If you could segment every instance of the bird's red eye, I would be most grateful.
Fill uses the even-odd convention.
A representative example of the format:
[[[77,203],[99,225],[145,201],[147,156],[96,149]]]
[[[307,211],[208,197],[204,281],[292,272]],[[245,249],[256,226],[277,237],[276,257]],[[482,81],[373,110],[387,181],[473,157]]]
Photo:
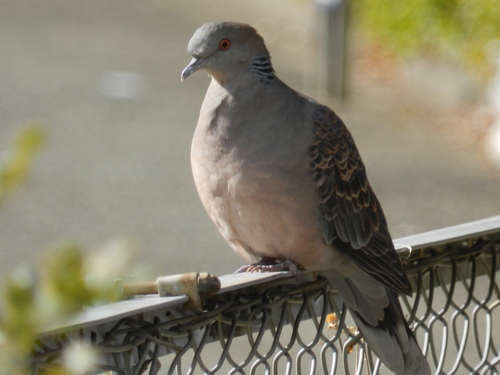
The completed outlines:
[[[222,39],[219,44],[219,49],[223,51],[228,50],[231,44],[229,40],[227,39]]]

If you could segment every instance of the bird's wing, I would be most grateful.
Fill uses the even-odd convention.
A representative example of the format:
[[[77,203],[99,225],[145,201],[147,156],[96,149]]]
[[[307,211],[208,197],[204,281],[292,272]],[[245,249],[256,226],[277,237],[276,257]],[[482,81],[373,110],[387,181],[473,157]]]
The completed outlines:
[[[387,223],[381,207],[368,181],[365,168],[351,134],[338,116],[326,106],[316,104],[313,116],[313,141],[309,148],[310,162],[319,197],[319,219],[324,240],[343,253],[365,272],[388,288],[400,293],[411,294],[411,286],[400,262],[387,227]]]

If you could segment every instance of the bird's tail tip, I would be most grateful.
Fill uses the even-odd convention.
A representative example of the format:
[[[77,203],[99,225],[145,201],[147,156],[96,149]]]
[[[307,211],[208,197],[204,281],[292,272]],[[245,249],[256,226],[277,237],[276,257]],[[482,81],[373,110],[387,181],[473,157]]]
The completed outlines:
[[[408,352],[404,354],[404,359],[405,367],[403,375],[430,375],[431,371],[430,366],[428,362],[420,348],[415,338],[413,333],[410,333],[410,348]]]

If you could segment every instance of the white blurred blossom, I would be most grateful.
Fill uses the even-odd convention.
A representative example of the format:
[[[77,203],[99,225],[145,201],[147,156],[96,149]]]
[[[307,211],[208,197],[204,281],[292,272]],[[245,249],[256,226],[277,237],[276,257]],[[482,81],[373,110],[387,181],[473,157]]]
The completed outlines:
[[[84,345],[80,344],[70,345],[64,352],[63,357],[63,363],[65,368],[70,374],[75,375],[85,374],[92,370],[96,359],[96,355],[93,349],[89,346]]]

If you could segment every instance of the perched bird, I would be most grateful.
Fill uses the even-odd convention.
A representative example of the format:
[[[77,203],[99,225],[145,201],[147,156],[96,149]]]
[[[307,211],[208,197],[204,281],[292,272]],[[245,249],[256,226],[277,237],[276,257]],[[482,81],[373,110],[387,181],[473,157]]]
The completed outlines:
[[[327,277],[344,300],[365,340],[386,366],[397,374],[430,374],[430,368],[405,319],[398,298],[398,293],[411,295],[411,286],[395,250],[381,206],[368,181],[364,165],[351,135],[341,120],[331,109],[291,89],[276,76],[263,38],[250,25],[228,22],[216,22],[203,25],[194,34],[188,44],[188,52],[193,58],[181,75],[182,81],[199,69],[213,77],[202,105],[192,143],[191,156],[192,170],[200,198],[208,214],[231,247],[248,262],[261,260],[243,268],[239,271],[270,271],[287,268],[297,273],[297,266],[316,271]]]

